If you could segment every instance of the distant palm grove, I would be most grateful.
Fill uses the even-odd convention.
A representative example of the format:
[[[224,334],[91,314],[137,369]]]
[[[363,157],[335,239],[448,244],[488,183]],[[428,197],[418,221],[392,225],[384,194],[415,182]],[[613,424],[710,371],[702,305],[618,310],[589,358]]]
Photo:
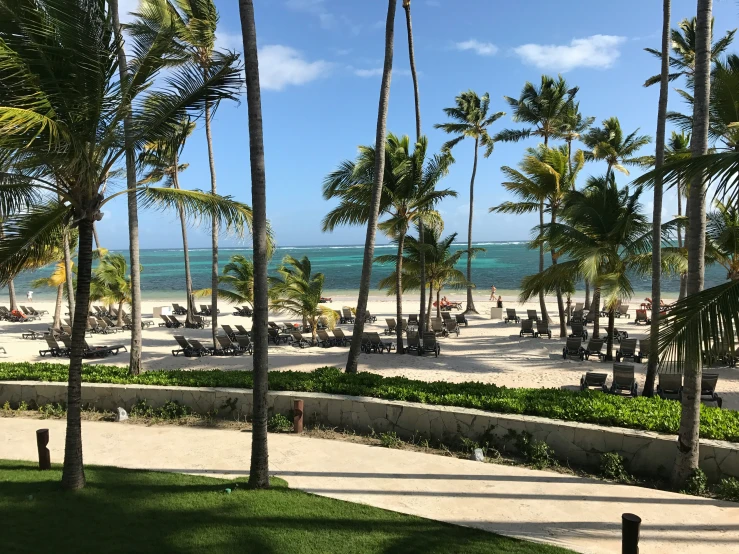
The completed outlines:
[[[622,127],[617,113],[583,114],[579,99],[590,93],[559,75],[544,75],[514,91],[474,91],[459,83],[460,93],[442,109],[423,115],[449,139],[436,148],[424,133],[411,20],[411,0],[402,0],[414,97],[398,100],[415,112],[415,130],[386,128],[395,49],[397,0],[387,1],[379,104],[377,126],[355,157],[327,168],[321,194],[339,203],[325,214],[321,229],[327,233],[346,225],[360,226],[367,231],[353,334],[345,370],[357,372],[373,265],[386,264],[393,269],[379,287],[394,298],[397,320],[404,318],[403,301],[413,294],[420,304],[420,330],[429,329],[433,306],[448,289],[465,291],[465,314],[478,313],[472,291],[488,285],[476,281],[472,229],[478,164],[496,164],[495,145],[533,139],[539,144],[521,149],[518,164],[501,167],[503,187],[512,199],[487,208],[490,216],[531,213],[539,217],[529,246],[538,253],[538,268],[520,282],[520,302],[537,298],[544,321],[559,320],[554,333],[566,338],[571,298],[580,286],[590,312],[607,314],[608,360],[612,357],[615,312],[634,296],[634,278],[651,279],[650,332],[654,338],[644,394],[651,397],[658,371],[684,374],[678,462],[672,472],[674,483],[684,483],[697,468],[702,351],[719,347],[734,353],[739,325],[739,55],[732,53],[734,31],[713,38],[711,0],[696,0],[696,17],[670,24],[670,0],[664,0],[661,47],[646,52],[654,56],[655,73],[643,85],[660,87],[660,102],[654,106],[656,132]],[[287,256],[270,276],[267,265],[276,244],[268,222],[266,181],[256,27],[252,0],[239,0],[244,53],[217,48],[218,15],[213,0],[142,0],[130,23],[120,25],[117,0],[0,0],[0,284],[9,290],[10,310],[19,309],[13,281],[19,274],[54,264],[54,271],[35,282],[56,291],[55,327],[66,307],[72,320],[63,486],[72,490],[85,487],[81,426],[81,376],[87,317],[92,301],[131,309],[130,373],[142,372],[141,281],[147,274],[139,259],[138,210],[167,210],[177,215],[183,246],[185,327],[197,327],[196,300],[205,297],[211,305],[214,348],[219,303],[247,304],[253,312],[254,378],[253,446],[250,487],[267,487],[267,344],[269,311],[293,314],[312,327],[314,342],[319,317],[334,325],[334,312],[321,306],[325,275],[314,272],[309,259]],[[218,152],[213,149],[211,119],[220,103],[240,100],[245,86],[251,179],[244,179],[242,201],[217,193]],[[96,232],[106,203],[121,195],[128,199],[129,263],[100,244]],[[182,188],[179,176],[189,167],[182,154],[188,138],[205,130],[210,176],[208,191]],[[194,290],[187,242],[190,225],[207,225],[212,235],[210,287]],[[469,199],[466,236],[445,233],[441,207],[451,197]],[[226,231],[251,240],[253,256],[236,255],[219,274],[219,235]],[[468,189],[454,191],[443,184],[458,151],[473,152]],[[670,311],[660,308],[662,275],[680,279],[679,300]],[[712,264],[725,269],[726,282],[703,291],[705,267]],[[391,254],[375,255],[375,239],[379,230],[394,246]],[[663,207],[672,217],[662,221],[664,189],[677,191],[677,204]],[[668,93],[682,97],[682,112],[667,112]],[[401,325],[396,330],[398,356],[405,352]],[[633,181],[629,173],[635,167],[646,172]],[[452,251],[454,241],[465,241],[467,247]],[[551,314],[545,296],[557,299]]]

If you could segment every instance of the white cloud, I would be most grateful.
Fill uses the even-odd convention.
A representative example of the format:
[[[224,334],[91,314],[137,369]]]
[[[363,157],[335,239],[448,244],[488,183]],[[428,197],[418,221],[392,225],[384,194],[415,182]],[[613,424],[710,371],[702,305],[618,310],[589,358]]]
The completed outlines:
[[[368,78],[381,76],[383,72],[383,68],[379,68],[361,69],[356,69],[352,68],[355,75],[364,78]],[[392,74],[398,76],[410,76],[411,74],[410,70],[406,69],[393,69]]]
[[[475,39],[471,39],[469,40],[455,43],[455,49],[462,51],[467,51],[471,50],[482,56],[490,56],[495,55],[498,51],[498,47],[491,43],[487,42],[482,42]]]
[[[572,40],[569,45],[552,45],[526,44],[515,48],[514,52],[526,62],[539,68],[564,72],[579,67],[587,67],[605,69],[611,67],[620,55],[619,47],[626,39],[625,37],[608,35],[594,35],[589,37]]]
[[[231,33],[220,30],[217,29],[215,45],[217,49],[241,52],[243,51],[243,38],[241,34],[237,33]]]
[[[260,83],[263,88],[269,90],[283,90],[286,86],[295,85],[302,85],[327,75],[333,65],[323,60],[319,60],[311,62],[307,61],[300,52],[290,47],[282,45],[268,45],[259,49]]]
[[[131,23],[135,18],[129,14],[132,12],[138,12],[139,8],[139,0],[119,0],[118,6],[120,22],[123,23]]]

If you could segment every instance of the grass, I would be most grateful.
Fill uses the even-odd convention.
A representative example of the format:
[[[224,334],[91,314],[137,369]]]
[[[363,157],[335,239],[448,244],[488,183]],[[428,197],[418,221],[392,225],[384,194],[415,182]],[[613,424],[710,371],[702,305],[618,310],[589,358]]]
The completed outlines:
[[[681,407],[679,402],[645,397],[632,398],[604,394],[598,391],[579,392],[560,389],[546,389],[508,388],[480,382],[454,383],[413,380],[402,377],[386,377],[366,372],[355,374],[342,373],[339,369],[326,367],[309,373],[289,371],[269,372],[269,390],[340,394],[480,409],[491,412],[533,415],[547,418],[676,434],[679,427]],[[168,370],[145,372],[138,376],[129,376],[125,367],[83,364],[83,381],[91,383],[110,383],[170,386],[252,388],[253,379],[251,371],[191,370]],[[739,412],[702,405],[701,409],[700,436],[704,438],[739,442]],[[67,366],[58,363],[0,363],[0,380],[68,381]]]
[[[273,479],[271,489],[263,491],[245,490],[246,479],[227,481],[206,477],[91,466],[86,467],[87,488],[73,493],[60,491],[61,468],[57,467],[42,473],[31,463],[0,460],[0,520],[7,531],[2,538],[2,552],[53,552],[57,554],[84,552],[128,553],[133,552],[253,552],[262,554],[279,553],[453,553],[471,553],[548,554],[571,552],[561,548],[516,540],[474,529],[455,526],[366,506],[317,496],[288,488],[283,480]]]

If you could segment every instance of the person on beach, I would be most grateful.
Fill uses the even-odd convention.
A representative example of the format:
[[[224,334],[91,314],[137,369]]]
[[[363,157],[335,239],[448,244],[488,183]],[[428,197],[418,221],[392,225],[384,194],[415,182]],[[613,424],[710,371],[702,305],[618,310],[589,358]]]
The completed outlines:
[[[503,305],[502,296],[498,296],[497,301],[497,307],[499,308],[503,308]]]
[[[493,284],[491,287],[491,293],[489,301],[494,301],[496,296],[496,288]]]
[[[33,291],[29,290],[27,293],[27,300],[30,304],[32,302],[33,298]]]

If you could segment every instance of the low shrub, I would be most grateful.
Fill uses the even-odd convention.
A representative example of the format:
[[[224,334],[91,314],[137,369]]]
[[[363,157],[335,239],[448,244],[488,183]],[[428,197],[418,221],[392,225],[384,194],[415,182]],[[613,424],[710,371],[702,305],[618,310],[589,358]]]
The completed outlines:
[[[157,419],[174,420],[191,415],[193,411],[187,406],[185,406],[176,401],[168,401],[160,408],[154,408],[145,398],[135,403],[129,412],[132,417],[137,417]]]
[[[529,464],[538,469],[542,469],[558,465],[555,456],[554,450],[545,443],[544,441],[533,439],[531,434],[527,432],[517,433],[514,432],[510,434],[516,438],[514,439],[516,448]]]
[[[721,480],[716,486],[716,493],[720,498],[731,501],[739,502],[739,479],[729,477]]]
[[[314,392],[368,397],[479,409],[492,412],[533,415],[547,418],[655,431],[676,434],[680,419],[680,404],[674,401],[643,397],[629,398],[604,394],[598,391],[574,391],[559,389],[514,389],[476,382],[454,383],[413,380],[402,377],[385,377],[367,372],[348,374],[336,368],[325,367],[311,372],[279,371],[269,373],[269,389],[276,391]],[[112,383],[169,386],[253,388],[253,377],[250,371],[195,370],[169,370],[145,372],[137,376],[130,376],[125,367],[84,364],[82,381],[92,383]],[[701,405],[700,436],[706,438],[739,442],[739,412]],[[9,363],[0,363],[0,380],[67,381],[69,366],[50,363]]]
[[[632,477],[626,469],[625,464],[625,459],[617,453],[613,452],[601,454],[600,469],[604,477],[617,481],[627,483],[632,481]]]
[[[293,422],[291,421],[285,416],[281,414],[277,413],[270,417],[267,423],[268,431],[273,432],[288,432],[293,430]]]
[[[399,438],[395,432],[384,432],[379,435],[381,446],[388,448],[400,448],[403,443],[402,439]]]
[[[684,489],[680,492],[693,495],[704,495],[708,487],[708,482],[706,474],[700,469],[695,469],[688,479],[686,480]]]

